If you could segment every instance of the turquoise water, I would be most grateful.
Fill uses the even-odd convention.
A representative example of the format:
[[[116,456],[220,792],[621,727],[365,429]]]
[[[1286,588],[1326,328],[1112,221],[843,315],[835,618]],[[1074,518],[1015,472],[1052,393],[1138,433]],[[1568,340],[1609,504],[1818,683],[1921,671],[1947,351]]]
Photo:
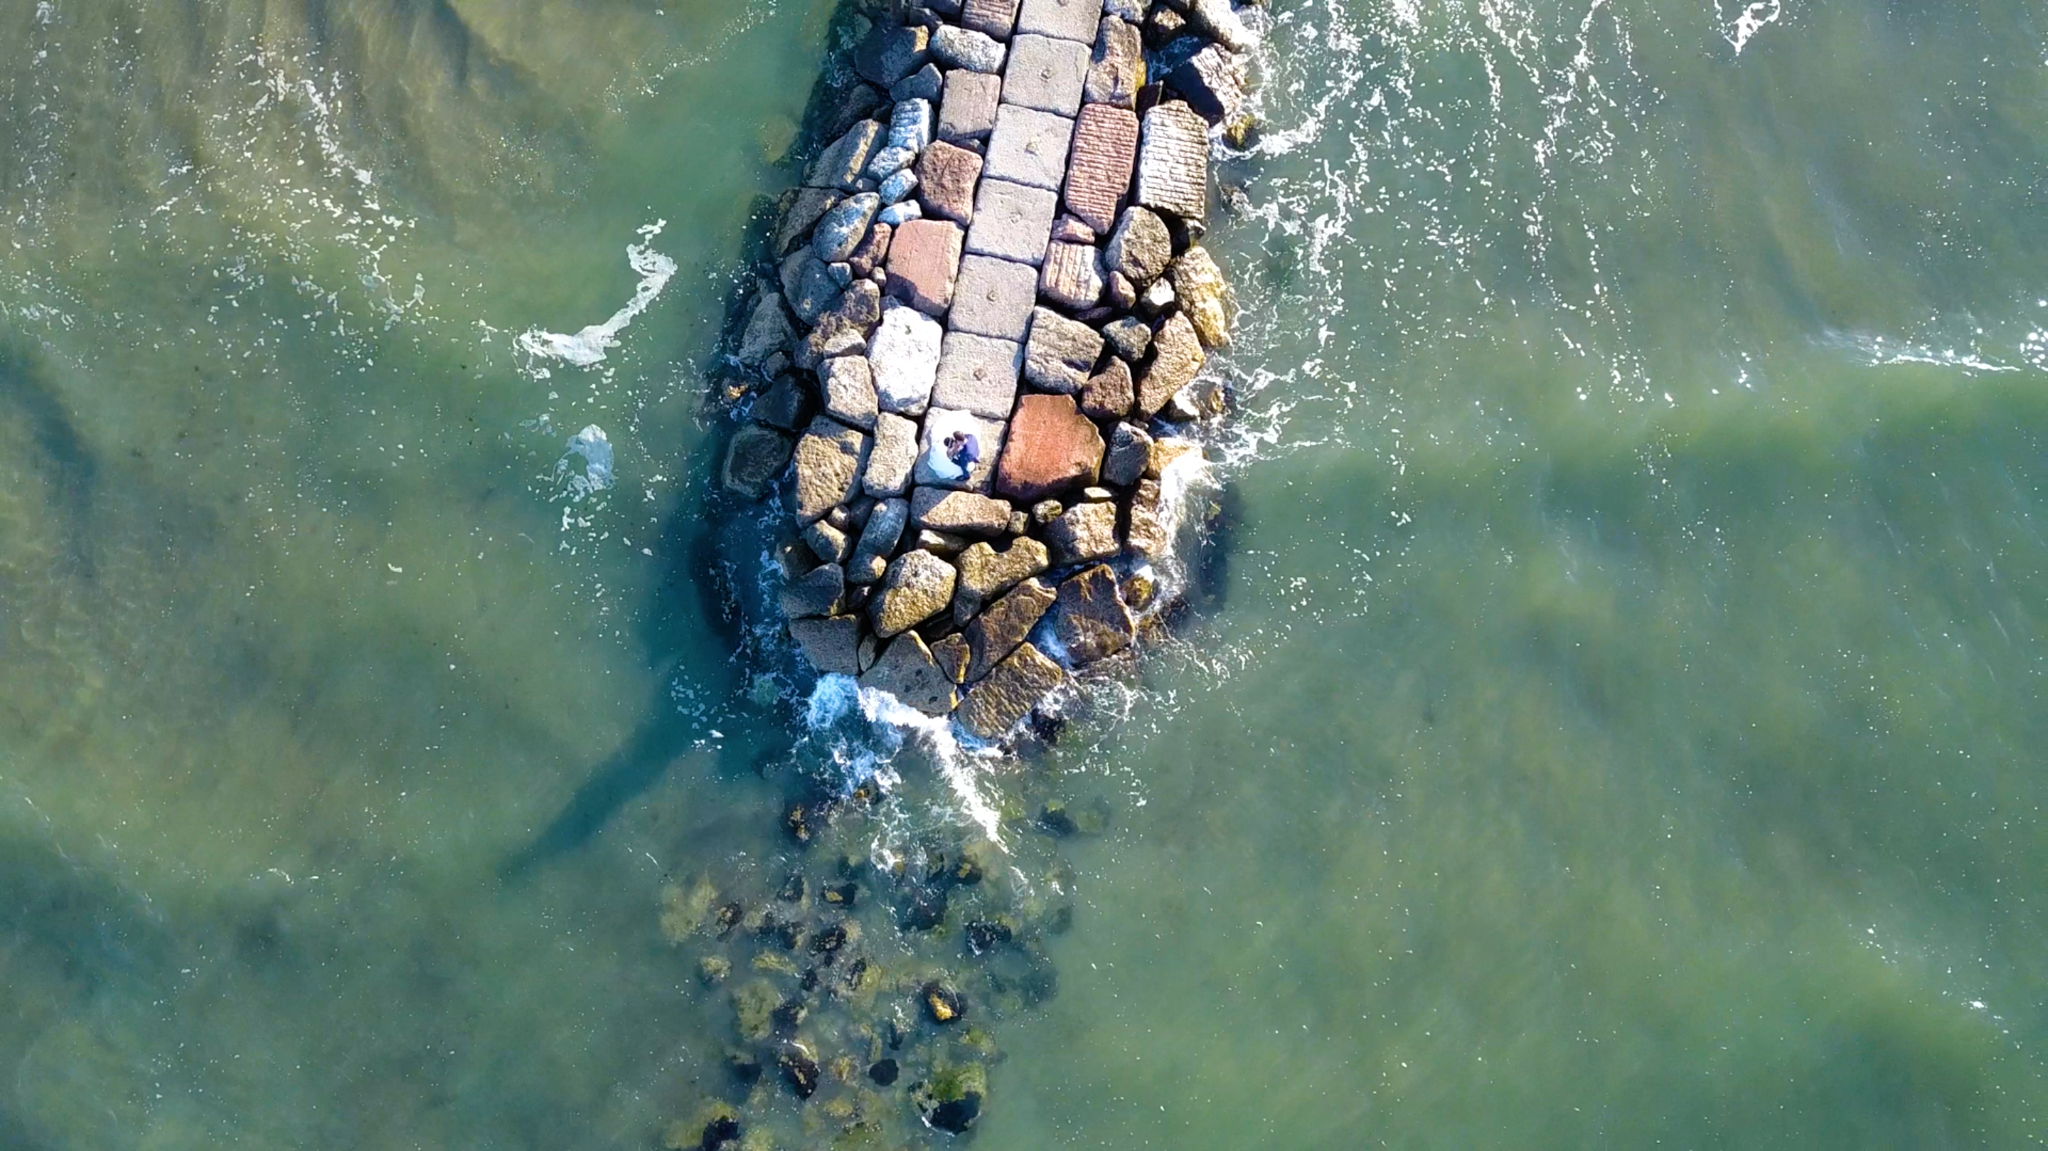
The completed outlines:
[[[1060,841],[1006,827],[1018,868],[1067,870],[1074,926],[1045,942],[1059,994],[1002,1017],[979,1147],[2022,1147],[2044,1141],[2044,721],[2042,468],[2048,432],[2048,22],[2026,2],[1275,3],[1257,142],[1219,167],[1241,194],[1213,238],[1246,303],[1216,521],[1177,634],[1131,689],[1102,685],[1049,753],[984,772],[990,789],[1106,811],[1101,833]],[[700,403],[757,194],[775,191],[827,34],[829,4],[0,3],[0,765],[0,1144],[29,1148],[647,1147],[724,1087],[732,1008],[660,929],[665,888],[766,885],[794,852],[776,824],[803,733],[801,688],[758,654],[728,604],[752,575],[722,563],[698,503],[716,437]],[[599,326],[660,281],[594,366],[523,351],[518,337]],[[916,748],[898,761],[919,820],[969,826]],[[570,439],[595,425],[615,452],[598,484]]]

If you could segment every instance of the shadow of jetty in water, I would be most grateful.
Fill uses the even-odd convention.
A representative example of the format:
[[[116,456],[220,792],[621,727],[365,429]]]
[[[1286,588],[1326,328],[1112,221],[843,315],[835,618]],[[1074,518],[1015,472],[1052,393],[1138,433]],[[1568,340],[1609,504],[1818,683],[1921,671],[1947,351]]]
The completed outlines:
[[[76,574],[90,581],[96,572],[87,532],[101,472],[95,455],[79,433],[67,407],[21,347],[0,332],[0,407],[14,410],[25,423],[31,443],[39,450],[47,467],[48,489],[53,508],[66,527],[66,556]]]

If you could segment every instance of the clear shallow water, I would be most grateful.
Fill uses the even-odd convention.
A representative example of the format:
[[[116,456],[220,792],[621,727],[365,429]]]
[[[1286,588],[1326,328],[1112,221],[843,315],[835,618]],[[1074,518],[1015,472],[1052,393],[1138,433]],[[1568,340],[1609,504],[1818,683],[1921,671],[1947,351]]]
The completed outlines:
[[[1151,663],[1123,721],[1081,721],[1032,773],[1033,788],[1112,803],[1107,833],[1063,845],[1080,906],[1053,947],[1060,995],[1007,1021],[979,1146],[2026,1146],[2043,1138],[2043,572],[2048,24],[2027,4],[1606,2],[1565,5],[1281,4],[1262,86],[1268,127],[1253,155],[1225,166],[1245,204],[1215,239],[1248,304],[1224,520],[1185,640]],[[753,195],[771,188],[824,40],[825,4],[760,3],[705,13],[559,5],[38,5],[10,2],[0,158],[0,652],[0,966],[6,971],[0,1135],[22,1147],[645,1146],[712,1083],[729,1017],[656,930],[662,884],[781,851],[768,818],[796,713],[753,692],[689,496],[709,466],[697,402]],[[635,296],[629,243],[663,254],[676,271],[590,369],[520,352],[516,337],[603,325]],[[614,447],[614,487],[578,498],[569,439],[594,424]],[[603,829],[581,846],[546,831],[591,782]]]

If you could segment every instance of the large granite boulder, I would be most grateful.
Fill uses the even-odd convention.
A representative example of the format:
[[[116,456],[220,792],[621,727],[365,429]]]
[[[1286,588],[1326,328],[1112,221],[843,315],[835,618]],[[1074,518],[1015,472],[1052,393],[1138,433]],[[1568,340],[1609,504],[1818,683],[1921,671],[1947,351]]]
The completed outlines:
[[[1098,564],[1071,577],[1061,584],[1057,598],[1058,607],[1053,619],[1053,633],[1076,666],[1087,664],[1117,653],[1130,645],[1135,636],[1136,624],[1123,598],[1116,572],[1106,565]]]
[[[881,206],[880,196],[871,192],[863,192],[848,197],[828,211],[818,223],[812,239],[813,251],[821,261],[828,264],[847,260],[861,243]]]
[[[1112,431],[1102,471],[1102,481],[1117,487],[1129,487],[1141,478],[1149,460],[1153,438],[1142,429],[1128,423],[1119,423]]]
[[[840,609],[846,586],[844,570],[837,564],[827,563],[789,581],[778,596],[783,613],[790,618],[825,616],[837,613]]]
[[[885,308],[868,346],[880,410],[910,416],[920,416],[927,406],[936,376],[944,328],[938,321],[914,309],[891,302]]]
[[[1192,245],[1170,266],[1169,276],[1182,312],[1187,316],[1202,344],[1209,348],[1225,347],[1230,343],[1231,310],[1234,305],[1229,286],[1217,264],[1201,245]]]
[[[889,558],[896,548],[909,522],[910,507],[908,501],[899,498],[882,500],[870,512],[847,569],[847,582],[859,585],[871,584],[882,578],[886,571]]]
[[[932,487],[913,489],[910,503],[911,519],[918,527],[940,532],[977,538],[990,538],[1003,534],[1008,528],[1013,507],[1006,501],[971,492]]]
[[[914,632],[907,632],[892,640],[869,669],[860,676],[861,687],[886,692],[905,704],[929,715],[942,716],[951,712],[959,701],[955,683],[942,669],[924,640]]]
[[[874,428],[877,412],[877,400],[869,363],[863,356],[852,355],[830,358],[819,369],[820,388],[826,412],[834,418],[848,425],[870,430]]]
[[[1045,571],[1049,565],[1049,554],[1044,543],[1026,536],[1015,538],[1005,550],[999,552],[986,542],[976,542],[961,552],[955,562],[960,575],[956,587],[953,609],[954,621],[963,624],[982,609],[985,603],[1022,581]]]
[[[989,605],[964,628],[962,634],[968,648],[969,660],[962,682],[971,683],[984,677],[1029,637],[1032,629],[1055,600],[1055,592],[1039,579],[1031,578],[1023,581]]]
[[[885,639],[897,635],[938,614],[950,605],[958,573],[948,561],[927,551],[911,550],[891,561],[880,587],[869,601],[870,618],[877,635]]]
[[[754,421],[793,433],[806,425],[814,414],[812,394],[793,374],[784,373],[757,396],[750,411]]]
[[[1079,392],[1086,382],[1102,352],[1104,338],[1090,326],[1040,306],[1034,310],[1025,355],[1024,378],[1040,388],[1052,392],[1071,394]]]
[[[792,438],[772,428],[751,424],[739,429],[730,441],[722,470],[722,483],[729,491],[748,499],[761,499],[767,495],[790,461],[793,444]]]
[[[941,64],[950,69],[964,69],[980,73],[997,73],[1002,70],[1006,55],[1005,46],[988,35],[970,28],[942,25],[933,33],[930,45],[931,55]]]
[[[821,673],[855,675],[859,670],[858,652],[861,634],[860,621],[854,616],[835,616],[819,619],[797,619],[789,621],[789,632],[798,643],[809,662]]]
[[[1186,6],[1188,22],[1200,34],[1215,41],[1234,53],[1248,52],[1258,46],[1259,38],[1244,22],[1233,7],[1230,0],[1188,0]]]
[[[1126,209],[1118,221],[1105,250],[1105,267],[1110,272],[1122,275],[1139,290],[1150,284],[1166,271],[1173,255],[1171,234],[1159,216],[1146,208],[1134,206]]]
[[[1097,480],[1105,444],[1095,424],[1078,410],[1071,395],[1028,394],[1019,398],[1010,426],[1008,443],[995,474],[996,492],[1020,503],[1034,503],[1072,487],[1088,486]]]
[[[918,453],[917,438],[919,425],[911,419],[890,413],[879,413],[876,418],[874,440],[861,484],[867,494],[880,498],[901,496],[908,490],[910,475]]]
[[[905,26],[884,23],[876,25],[856,48],[851,59],[857,75],[877,86],[886,89],[916,71],[927,62],[930,32],[922,26]]]
[[[1143,479],[1138,482],[1130,498],[1128,514],[1127,543],[1131,550],[1138,555],[1154,559],[1164,556],[1170,548],[1171,541],[1162,504],[1162,489],[1160,481],[1155,479]]]
[[[779,257],[792,251],[818,221],[839,199],[838,193],[831,188],[806,188],[797,190],[778,224],[773,240],[774,254]]]
[[[1138,317],[1124,316],[1104,324],[1101,329],[1108,347],[1120,358],[1130,364],[1136,364],[1143,359],[1151,344],[1152,334],[1151,327]]]
[[[1128,365],[1123,359],[1112,357],[1102,370],[1090,377],[1083,389],[1080,399],[1080,410],[1091,419],[1104,421],[1121,419],[1128,414],[1135,400],[1135,385]]]
[[[928,217],[952,220],[964,225],[972,223],[975,191],[983,168],[982,156],[941,139],[925,150],[916,166],[921,200]]]
[[[805,181],[810,187],[851,192],[858,190],[858,182],[872,155],[884,135],[884,126],[875,120],[865,120],[856,124],[823,151],[812,165]],[[821,207],[802,228],[807,228],[824,212]]]
[[[1135,110],[1139,89],[1145,85],[1146,73],[1141,34],[1133,24],[1113,16],[1105,16],[1100,22],[1089,69],[1084,85],[1084,98],[1087,102],[1105,104]]]
[[[1064,681],[1065,671],[1028,642],[1021,645],[970,691],[956,714],[958,722],[967,733],[979,739],[993,741],[1002,738]]]
[[[1053,564],[1060,567],[1114,557],[1121,549],[1116,533],[1118,515],[1116,504],[1108,502],[1090,502],[1068,509],[1047,526],[1046,533]]]
[[[795,339],[795,331],[779,292],[765,292],[759,298],[744,330],[736,356],[741,364],[750,368],[760,368],[771,355],[788,347]],[[1035,284],[1036,276],[1034,272],[1032,278]]]
[[[869,435],[824,416],[815,419],[797,445],[794,455],[795,480],[791,493],[791,505],[801,524],[807,524],[823,516],[833,508],[851,498],[865,466],[871,441]]]
[[[1221,46],[1213,44],[1196,53],[1172,71],[1167,78],[1168,85],[1185,96],[1190,106],[1212,123],[1221,123],[1235,118],[1241,111],[1246,98],[1245,76],[1242,62]]]
[[[1193,325],[1183,313],[1175,313],[1161,326],[1154,339],[1155,353],[1152,361],[1146,368],[1138,384],[1137,412],[1148,417],[1157,413],[1178,392],[1195,378],[1206,358]]]

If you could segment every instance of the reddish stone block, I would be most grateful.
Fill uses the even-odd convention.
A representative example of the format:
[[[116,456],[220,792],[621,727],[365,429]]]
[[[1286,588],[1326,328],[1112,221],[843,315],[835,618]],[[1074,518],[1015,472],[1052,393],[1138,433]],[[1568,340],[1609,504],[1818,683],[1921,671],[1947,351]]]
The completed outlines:
[[[1020,397],[1011,420],[1008,440],[996,473],[996,491],[1019,502],[1034,502],[1071,488],[1096,483],[1105,445],[1095,424],[1079,412],[1071,395],[1028,394]]]
[[[888,251],[887,287],[889,294],[908,303],[919,311],[932,316],[942,315],[951,305],[964,236],[959,226],[949,221],[920,219],[906,222],[896,229]]]
[[[1111,104],[1091,104],[1084,106],[1077,117],[1065,185],[1065,200],[1069,212],[1100,234],[1109,232],[1116,224],[1118,203],[1130,186],[1139,137],[1139,122],[1131,111]]]

